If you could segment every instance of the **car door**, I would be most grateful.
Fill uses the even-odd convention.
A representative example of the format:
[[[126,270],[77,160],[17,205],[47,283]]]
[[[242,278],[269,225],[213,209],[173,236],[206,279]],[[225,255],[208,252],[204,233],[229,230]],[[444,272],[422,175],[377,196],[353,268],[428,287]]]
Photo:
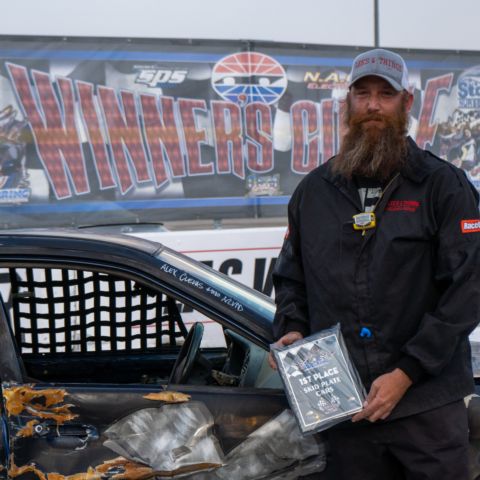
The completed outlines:
[[[323,467],[324,461],[323,447],[311,438],[301,437],[281,388],[263,388],[257,379],[266,372],[265,353],[234,332],[227,332],[228,348],[203,349],[198,363],[218,372],[217,381],[202,381],[202,375],[196,375],[197,384],[170,384],[169,377],[187,333],[179,299],[143,277],[119,271],[108,265],[91,267],[37,262],[33,265],[20,262],[2,270],[2,296],[7,307],[0,309],[2,336],[12,340],[2,354],[12,364],[2,379],[6,467],[9,478],[115,478],[136,479],[188,475],[197,478],[233,478],[237,480],[259,478],[293,478]],[[246,382],[255,362],[255,380]],[[216,322],[215,318],[197,317],[202,322]]]

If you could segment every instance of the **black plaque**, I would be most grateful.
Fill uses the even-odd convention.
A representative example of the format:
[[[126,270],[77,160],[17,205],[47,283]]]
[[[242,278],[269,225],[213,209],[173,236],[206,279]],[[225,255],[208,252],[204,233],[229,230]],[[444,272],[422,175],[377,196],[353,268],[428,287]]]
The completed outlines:
[[[354,366],[350,359],[342,337],[339,325],[329,329],[325,330],[286,347],[278,348],[272,345],[272,348],[290,405],[296,417],[302,432],[307,433],[324,430],[335,424],[348,419],[362,409],[365,393],[362,383]]]

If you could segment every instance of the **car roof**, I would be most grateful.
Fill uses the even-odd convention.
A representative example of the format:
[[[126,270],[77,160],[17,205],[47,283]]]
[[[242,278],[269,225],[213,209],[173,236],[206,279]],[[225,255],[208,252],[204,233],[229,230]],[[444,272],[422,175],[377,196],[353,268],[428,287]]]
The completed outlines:
[[[82,229],[82,230],[71,228],[32,228],[24,229],[0,230],[0,240],[4,242],[15,239],[39,238],[55,239],[62,240],[62,246],[70,240],[73,242],[92,240],[91,241],[117,245],[140,250],[148,254],[154,254],[158,249],[162,247],[162,244],[150,240],[146,240],[141,238],[122,234],[110,233],[106,234],[103,232],[99,233],[97,229]]]

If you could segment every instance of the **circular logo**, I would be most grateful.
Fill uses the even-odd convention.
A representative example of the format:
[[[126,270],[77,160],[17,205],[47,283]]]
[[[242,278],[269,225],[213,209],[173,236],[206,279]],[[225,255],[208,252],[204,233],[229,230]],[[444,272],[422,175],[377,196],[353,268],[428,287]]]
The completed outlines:
[[[278,101],[285,91],[287,86],[287,77],[282,65],[273,58],[263,54],[254,52],[240,52],[225,57],[215,64],[212,74],[212,88],[225,100],[242,105],[254,102],[260,102],[268,104]]]

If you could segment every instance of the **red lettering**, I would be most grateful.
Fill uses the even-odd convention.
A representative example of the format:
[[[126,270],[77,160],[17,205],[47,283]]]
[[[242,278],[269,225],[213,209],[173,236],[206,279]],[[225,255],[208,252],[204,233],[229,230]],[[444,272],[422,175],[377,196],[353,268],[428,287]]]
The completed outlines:
[[[237,176],[241,178],[245,178],[245,171],[243,158],[242,141],[242,130],[241,111],[239,106],[230,102],[220,101],[212,101],[211,104],[215,137],[215,147],[218,173],[228,173],[233,172]]]
[[[358,68],[371,62],[369,58],[359,59],[355,64],[355,68]]]
[[[420,202],[411,200],[390,200],[386,206],[385,211],[395,212],[402,211],[412,212],[416,212],[420,205]]]
[[[319,131],[318,127],[319,121],[317,108],[314,102],[310,101],[299,101],[292,105],[291,111],[293,127],[292,167],[292,170],[297,173],[306,173],[310,171],[319,164]]]
[[[101,189],[105,189],[117,186],[109,161],[104,138],[101,131],[100,124],[94,102],[93,85],[88,83],[77,81],[76,83],[81,109],[83,120],[92,150],[94,162]]]
[[[212,161],[204,165],[201,161],[200,147],[202,143],[206,143],[206,136],[205,127],[197,128],[195,116],[198,111],[202,111],[207,114],[206,103],[204,100],[190,99],[179,99],[178,104],[183,126],[187,157],[188,173],[192,175],[214,174],[214,167]]]
[[[138,114],[135,102],[134,93],[125,91],[120,92],[118,101],[114,89],[102,86],[98,86],[98,91],[104,115],[110,143],[122,193],[126,193],[133,185],[130,166],[134,169],[136,183],[151,181],[151,177],[148,168],[146,154],[143,143]]]
[[[333,107],[334,105],[334,100],[330,99],[325,99],[321,101],[322,123],[322,139],[323,143],[322,148],[322,164],[334,155],[335,140],[336,136],[335,127],[335,119]]]
[[[48,74],[36,70],[32,73],[36,88],[36,95],[41,107],[41,111],[37,104],[30,85],[27,72],[24,67],[12,64],[7,64],[17,95],[20,100],[24,113],[31,125],[38,153],[53,190],[58,199],[72,197],[69,181],[70,176],[76,194],[89,193],[89,186],[81,146],[75,122],[73,86],[69,79],[57,79],[61,99],[62,111],[60,108],[59,103]]]
[[[181,149],[180,140],[175,120],[174,109],[174,99],[171,97],[160,97],[160,104],[156,96],[141,94],[140,99],[142,108],[145,134],[148,148],[152,161],[155,178],[156,186],[159,187],[163,185],[169,180],[167,170],[172,172],[173,177],[185,177],[185,166]],[[158,110],[160,105],[161,111]],[[169,169],[166,168],[168,163]]]
[[[272,127],[272,119],[270,107],[263,103],[255,102],[245,106],[245,112],[247,136],[246,138],[247,150],[247,165],[250,170],[256,172],[267,172],[273,169],[273,150]]]
[[[442,90],[450,91],[453,78],[453,74],[451,73],[427,80],[424,97],[422,104],[416,135],[416,142],[420,148],[424,149],[427,148],[427,144],[432,145],[437,128],[437,124],[432,124],[432,118],[437,101],[439,92]]]
[[[402,66],[392,60],[384,58],[385,57],[379,57],[380,63],[389,67],[395,69],[400,72],[402,72]]]

